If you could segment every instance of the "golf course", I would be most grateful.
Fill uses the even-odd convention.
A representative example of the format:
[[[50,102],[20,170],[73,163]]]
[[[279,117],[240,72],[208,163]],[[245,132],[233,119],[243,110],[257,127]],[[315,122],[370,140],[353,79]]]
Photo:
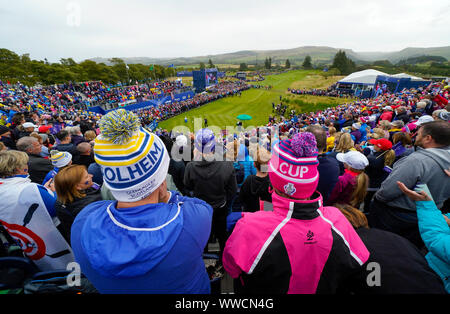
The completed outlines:
[[[226,126],[235,126],[238,121],[237,116],[242,115],[248,115],[253,118],[242,122],[244,127],[266,125],[270,115],[275,115],[272,111],[272,103],[279,104],[281,95],[283,99],[283,104],[287,104],[290,109],[295,109],[297,113],[314,111],[335,106],[350,101],[352,99],[305,95],[294,95],[287,92],[288,88],[295,89],[303,88],[306,89],[318,88],[325,89],[340,79],[342,77],[323,77],[320,70],[294,70],[282,74],[266,76],[264,81],[258,82],[249,82],[248,84],[267,86],[272,86],[272,89],[258,88],[253,88],[242,92],[241,96],[231,96],[212,102],[159,123],[159,128],[165,129],[169,131],[178,126],[184,126],[194,131],[194,119],[198,119],[196,126],[206,118],[209,126],[213,125],[225,130]],[[188,122],[183,121],[186,116],[188,118]]]

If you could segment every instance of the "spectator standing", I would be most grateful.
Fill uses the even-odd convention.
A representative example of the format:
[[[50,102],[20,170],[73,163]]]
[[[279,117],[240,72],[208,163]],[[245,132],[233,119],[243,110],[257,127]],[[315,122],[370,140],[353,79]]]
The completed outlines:
[[[77,145],[77,151],[79,152],[79,156],[77,162],[76,160],[76,164],[83,165],[88,169],[91,164],[96,162],[95,161],[93,154],[93,150],[92,145],[87,142],[82,142]]]
[[[215,137],[212,131],[208,129],[200,129],[195,136],[194,160],[188,163],[185,170],[184,184],[187,189],[193,192],[194,197],[201,199],[208,203],[213,209],[211,237],[215,237],[219,240],[220,254],[221,258],[227,237],[226,221],[230,201],[235,197],[237,190],[237,185],[233,162],[229,161],[221,161],[215,160]]]
[[[165,181],[170,161],[167,150],[161,140],[154,134],[144,129],[136,115],[120,108],[104,116],[99,122],[101,133],[95,140],[94,151],[96,158],[104,173],[104,183],[117,201],[102,201],[91,203],[77,215],[71,229],[71,241],[75,256],[83,272],[100,293],[157,293],[206,294],[210,293],[210,282],[202,257],[210,233],[212,209],[208,204],[198,199],[185,197],[167,190]]]
[[[439,277],[430,267],[421,252],[408,240],[396,234],[379,229],[369,228],[366,216],[359,210],[348,205],[341,205],[337,204],[336,206],[344,215],[352,225],[359,236],[370,253],[369,258],[360,270],[351,274],[346,284],[344,289],[339,291],[358,295],[417,294],[446,294],[443,285]],[[368,267],[374,263],[380,266],[378,276],[370,278],[374,280],[380,279],[380,284],[368,285],[368,279],[374,268]]]
[[[54,179],[54,186],[57,196],[57,201],[55,205],[56,213],[61,223],[60,231],[68,243],[70,243],[70,233],[73,222],[82,209],[91,203],[102,200],[100,192],[99,186],[96,186],[92,180],[92,175],[88,174],[86,168],[82,165],[71,165],[60,170],[56,175]]]
[[[319,166],[318,164],[319,180],[317,190],[321,193],[323,200],[326,203],[332,191],[339,179],[340,171],[339,163],[337,159],[324,153],[325,145],[326,133],[324,129],[318,126],[309,126],[305,131],[310,132],[315,136],[317,145],[318,152],[318,156]]]
[[[443,215],[427,192],[428,188],[426,185],[420,187],[418,192],[410,190],[401,182],[397,182],[400,190],[412,200],[416,202],[419,228],[420,233],[423,240],[428,251],[426,258],[430,266],[441,278],[445,286],[447,293],[450,293],[450,214]],[[450,171],[446,170],[446,174],[450,177]]]
[[[223,264],[226,271],[235,279],[236,292],[265,294],[304,293],[335,293],[350,273],[359,269],[369,257],[369,253],[346,218],[335,207],[324,207],[320,193],[315,193],[319,177],[318,171],[317,150],[314,136],[308,132],[294,135],[293,140],[285,140],[275,144],[269,164],[269,176],[274,189],[272,196],[274,211],[261,211],[253,213],[245,213],[237,223],[227,243],[223,256]]]
[[[342,204],[348,204],[358,208],[363,201],[366,195],[369,183],[369,179],[364,170],[368,165],[369,163],[365,155],[356,151],[351,151],[345,154],[341,153],[336,155],[337,160],[343,163],[345,169],[344,174],[340,176],[329,197],[327,204],[332,205],[337,203]]]
[[[450,196],[450,179],[444,172],[450,168],[450,123],[442,121],[435,121],[420,125],[415,143],[418,147],[417,151],[395,163],[392,172],[383,183],[375,195],[370,209],[369,220],[369,226],[393,232],[406,237],[420,248],[424,246],[419,234],[416,209],[416,204],[405,195],[397,186],[397,181],[403,182],[408,189],[413,189],[418,183],[427,184],[438,208],[442,208],[443,204]]]
[[[41,145],[37,139],[33,137],[23,137],[17,141],[17,149],[27,153],[29,157],[28,168],[29,175],[32,182],[40,184],[43,182],[46,176],[53,168],[51,161],[41,156],[40,157],[41,149]]]
[[[261,203],[267,202],[271,204],[272,200],[269,190],[271,188],[270,181],[268,174],[268,165],[271,155],[268,151],[261,147],[256,153],[256,157],[254,162],[254,166],[257,171],[256,175],[249,175],[245,180],[240,189],[239,198],[242,205],[242,211],[247,212],[253,212],[261,210]]]
[[[26,256],[42,271],[61,270],[66,270],[68,264],[75,261],[70,247],[58,230],[59,221],[56,216],[55,207],[56,196],[52,191],[41,185],[31,182],[28,176],[28,155],[23,152],[11,150],[0,152],[0,194],[2,198],[0,205],[0,222],[12,237],[17,240]]]

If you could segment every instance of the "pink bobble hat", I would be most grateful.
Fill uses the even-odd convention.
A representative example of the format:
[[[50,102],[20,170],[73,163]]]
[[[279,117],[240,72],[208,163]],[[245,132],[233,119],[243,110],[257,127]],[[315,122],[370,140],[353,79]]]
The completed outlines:
[[[295,199],[305,199],[310,197],[316,190],[319,181],[318,164],[318,152],[316,140],[313,134],[309,132],[297,133],[291,140],[284,140],[279,142],[274,145],[271,159],[269,162],[269,177],[273,187]]]

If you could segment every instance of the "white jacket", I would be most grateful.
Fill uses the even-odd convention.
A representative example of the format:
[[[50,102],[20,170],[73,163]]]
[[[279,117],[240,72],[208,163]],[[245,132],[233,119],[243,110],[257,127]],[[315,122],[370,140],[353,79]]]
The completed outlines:
[[[70,246],[65,240],[56,227],[57,218],[53,219],[49,212],[49,204],[52,200],[56,200],[54,193],[42,186],[32,182],[28,177],[22,176],[17,176],[4,179],[0,179],[0,222],[12,237],[18,241],[21,246],[23,251],[36,265],[42,271],[67,269],[67,264],[74,261],[74,257]]]

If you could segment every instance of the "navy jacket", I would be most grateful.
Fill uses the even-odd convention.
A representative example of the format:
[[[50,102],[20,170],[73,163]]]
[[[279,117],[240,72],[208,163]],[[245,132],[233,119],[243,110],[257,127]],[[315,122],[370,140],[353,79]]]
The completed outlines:
[[[339,163],[335,157],[324,154],[318,156],[319,165],[318,166],[319,177],[319,181],[317,189],[321,194],[325,203],[334,187],[338,181],[340,174],[340,168]]]
[[[444,286],[440,278],[429,266],[425,258],[417,248],[410,242],[406,239],[396,234],[386,231],[373,228],[370,229],[362,228],[355,230],[369,251],[370,255],[367,261],[359,271],[355,272],[347,283],[347,287],[350,291],[339,291],[345,293],[350,292],[354,294],[446,294]],[[377,285],[377,276],[379,280],[379,285]],[[368,286],[368,279],[371,284]]]

